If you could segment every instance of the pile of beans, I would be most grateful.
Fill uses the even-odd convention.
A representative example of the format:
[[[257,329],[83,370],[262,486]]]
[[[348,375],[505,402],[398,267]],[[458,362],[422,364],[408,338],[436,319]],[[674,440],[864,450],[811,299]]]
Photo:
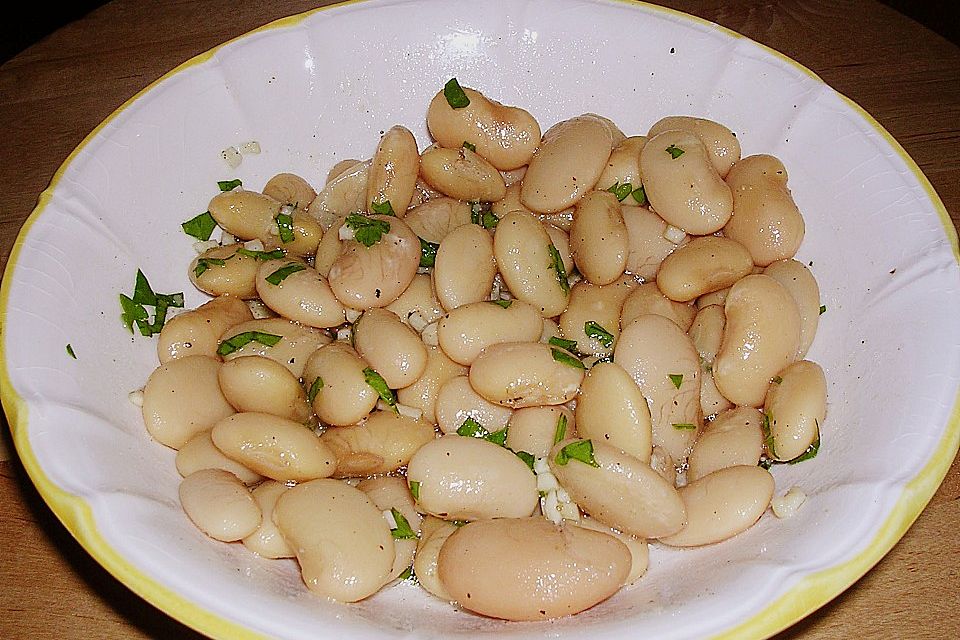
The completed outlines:
[[[817,283],[807,267],[794,259],[805,229],[780,160],[764,154],[742,158],[737,137],[718,122],[684,116],[663,118],[643,136],[627,137],[608,119],[589,113],[558,123],[544,133],[527,110],[502,105],[452,81],[430,102],[426,120],[435,143],[420,152],[411,132],[399,125],[384,133],[372,159],[336,164],[319,193],[298,175],[278,174],[259,192],[237,188],[214,196],[208,209],[227,240],[206,244],[190,266],[190,279],[213,299],[168,321],[158,340],[159,365],[143,389],[143,414],[150,436],[177,452],[182,508],[199,529],[216,540],[241,543],[264,558],[296,557],[308,589],[341,602],[356,602],[411,574],[425,590],[473,612],[513,621],[571,615],[595,605],[644,575],[650,541],[682,548],[721,542],[751,527],[769,507],[775,486],[768,465],[814,457],[826,408],[826,383],[821,367],[805,359],[822,311]]]

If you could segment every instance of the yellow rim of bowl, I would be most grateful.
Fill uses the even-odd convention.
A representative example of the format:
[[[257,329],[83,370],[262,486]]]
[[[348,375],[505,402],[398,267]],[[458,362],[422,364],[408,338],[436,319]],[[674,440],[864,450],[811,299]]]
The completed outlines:
[[[186,599],[142,572],[117,552],[99,533],[91,508],[83,499],[65,491],[53,483],[44,472],[31,448],[27,433],[29,414],[27,403],[15,392],[8,370],[4,339],[0,339],[0,396],[21,461],[42,497],[82,547],[110,573],[138,595],[175,619],[210,637],[246,640],[262,640],[267,637],[215,614]],[[781,597],[744,622],[719,634],[714,638],[768,637],[798,621],[836,597],[874,566],[902,537],[929,501],[942,481],[960,446],[960,392],[959,388],[944,434],[929,462],[904,488],[901,496],[869,545],[857,556],[839,565],[808,575]],[[59,168],[17,236],[6,266],[0,292],[0,334],[5,326],[11,286],[9,282],[28,233],[49,201],[64,172],[76,156],[103,128],[138,99],[159,84],[184,70],[207,61],[221,48],[258,32],[296,25],[317,12],[367,1],[363,0],[346,0],[274,21],[230,40],[181,64],[134,95],[97,126],[71,153]],[[845,102],[878,132],[897,153],[923,187],[939,216],[956,260],[960,263],[957,232],[942,202],[925,175],[897,141],[868,113],[850,98],[838,93]],[[749,40],[741,34],[705,19],[663,7],[633,0],[617,0],[632,6],[639,6],[703,25],[738,39]],[[819,76],[793,59],[763,44],[749,41],[819,82],[823,82]]]

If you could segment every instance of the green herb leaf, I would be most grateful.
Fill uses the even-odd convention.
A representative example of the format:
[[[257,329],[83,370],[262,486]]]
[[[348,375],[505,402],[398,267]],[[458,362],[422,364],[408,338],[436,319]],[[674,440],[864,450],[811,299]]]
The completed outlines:
[[[771,380],[771,382],[777,384],[781,384],[783,380],[781,376],[777,375],[779,376],[774,376]]]
[[[122,312],[121,318],[125,327],[132,332],[132,326],[136,322],[145,320],[150,316],[142,305],[136,303],[130,298],[123,294],[119,295]]]
[[[554,245],[551,242],[548,246],[548,251],[551,261],[548,267],[554,269],[557,275],[557,279],[564,294],[570,294],[570,287],[563,261],[561,255]]]
[[[692,423],[672,423],[673,428],[680,430],[696,430],[697,426]]]
[[[199,258],[195,267],[194,268],[194,274],[198,278],[209,269],[211,265],[222,266],[226,265],[226,260],[217,258]]]
[[[380,241],[383,234],[390,231],[390,223],[382,220],[369,218],[363,215],[353,214],[346,217],[346,225],[354,231],[356,241],[362,244],[366,247],[370,247]]]
[[[481,219],[481,226],[485,229],[495,229],[499,222],[499,217],[491,211],[488,210],[483,212]]]
[[[576,368],[584,370],[585,366],[581,360],[564,351],[555,348],[551,350],[552,356],[554,360],[563,364]]]
[[[767,470],[768,470],[772,467],[774,462],[770,459],[766,457],[762,455],[757,465]]]
[[[764,439],[764,445],[772,457],[776,458],[775,445],[775,440],[771,428],[772,417],[766,410],[763,414],[761,425],[762,434]]]
[[[820,445],[820,430],[819,423],[815,418],[815,423],[817,427],[817,435],[814,441],[802,454],[795,458],[788,461],[787,464],[795,464],[815,458],[818,453]]]
[[[280,259],[286,256],[286,251],[282,249],[277,249],[270,251],[255,251],[241,247],[237,249],[236,254],[255,259],[255,260],[264,261],[275,259]]]
[[[548,340],[549,345],[554,345],[571,352],[576,352],[577,344],[576,340],[569,340],[554,336]]]
[[[470,104],[470,100],[463,90],[455,76],[445,84],[443,92],[448,104],[454,109],[464,108]]]
[[[462,147],[468,149],[473,152],[476,152],[476,145],[467,141],[462,142]]]
[[[819,315],[821,315],[825,313],[827,309],[826,305],[821,305],[819,308]]]
[[[278,285],[285,279],[294,273],[306,270],[307,266],[299,263],[291,263],[281,267],[264,278],[267,282],[273,285]]]
[[[397,525],[396,528],[391,529],[391,535],[393,539],[403,540],[408,539],[417,539],[417,534],[410,525],[408,520],[404,517],[400,511],[395,508],[391,508],[391,513]]]
[[[485,433],[487,433],[483,426],[472,417],[467,417],[457,431],[458,436],[482,438]]]
[[[470,523],[470,521],[468,520],[454,520],[449,522],[455,526],[458,527],[462,527]]]
[[[275,221],[277,225],[280,238],[283,244],[293,242],[294,238],[294,231],[292,217],[290,214],[284,213],[282,211],[275,216]]]
[[[371,210],[374,214],[391,216],[396,218],[396,214],[393,209],[390,200],[379,202],[371,202]]]
[[[121,319],[124,325],[132,332],[132,328],[135,323],[142,336],[148,337],[159,333],[165,323],[168,307],[184,307],[183,293],[167,294],[156,294],[152,289],[142,271],[138,269],[136,279],[133,298],[120,294],[120,303],[122,311]],[[154,322],[149,322],[149,314],[145,307],[154,307]]]
[[[525,451],[514,451],[514,454],[522,460],[530,469],[532,471],[534,470],[535,456]]]
[[[324,385],[322,378],[319,375],[310,386],[307,394],[307,398],[308,402],[312,404],[317,395]]]
[[[647,203],[647,199],[644,188],[642,185],[635,189],[631,193],[631,197],[636,201],[638,205],[643,205]]]
[[[668,376],[674,386],[678,389],[681,387],[683,380],[683,374],[668,374]]]
[[[613,193],[617,198],[621,202],[631,194],[633,189],[631,183],[625,183],[621,185],[618,181],[608,188],[607,191]]]
[[[608,348],[612,347],[614,340],[614,336],[597,322],[590,320],[585,323],[584,328],[586,335],[599,341],[603,346]]]
[[[676,159],[686,152],[682,149],[678,147],[673,144],[666,148],[666,152],[670,154],[672,159]]]
[[[208,241],[217,225],[217,223],[208,210],[191,219],[181,224],[181,226],[184,232],[200,241]]]
[[[238,187],[242,186],[242,181],[239,179],[233,179],[235,180],[223,181],[218,181],[217,183],[219,188],[221,192],[225,192],[230,191]]]
[[[157,303],[157,297],[142,271],[138,269],[135,282],[134,294],[132,300],[136,303],[149,306],[155,306]]]
[[[66,346],[66,351],[68,355],[72,358],[76,360],[78,358],[77,357],[71,344],[68,343]]]
[[[386,382],[380,374],[370,367],[366,367],[363,372],[366,383],[374,389],[379,395],[382,400],[392,407],[395,407],[397,401],[394,392],[388,386]]]
[[[558,419],[557,424],[555,429],[555,433],[553,442],[556,444],[562,441],[565,437],[568,423],[567,418],[565,414],[561,414]]]
[[[436,255],[440,244],[427,242],[423,238],[419,238],[421,247],[421,257],[419,267],[431,267],[435,266]]]
[[[413,566],[412,565],[398,575],[397,580],[410,580],[417,583],[417,579],[414,572]]]
[[[236,335],[220,343],[217,352],[220,356],[226,356],[238,350],[244,346],[252,342],[256,342],[265,346],[275,346],[283,336],[259,331],[247,331]]]
[[[587,439],[573,442],[560,449],[556,457],[556,463],[560,465],[565,465],[571,460],[576,460],[593,467],[599,468],[599,464],[595,461],[593,446],[591,440]]]
[[[471,223],[474,224],[481,225],[482,215],[484,208],[483,204],[479,201],[470,201],[471,213]]]
[[[508,309],[514,301],[511,299],[502,299],[500,300],[491,300],[490,302],[499,306],[504,309]]]
[[[409,481],[409,488],[413,497],[415,501],[419,500],[420,491],[420,487],[421,483],[418,481]]]

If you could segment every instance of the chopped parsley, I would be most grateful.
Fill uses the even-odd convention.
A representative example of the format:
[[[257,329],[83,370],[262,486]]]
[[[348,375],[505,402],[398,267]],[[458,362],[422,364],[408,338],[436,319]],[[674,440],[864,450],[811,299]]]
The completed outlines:
[[[587,336],[598,340],[604,347],[608,348],[612,347],[614,340],[614,336],[597,322],[591,320],[586,322],[584,326],[584,330]]]
[[[236,188],[242,186],[242,181],[239,179],[233,179],[235,180],[223,181],[218,181],[217,183],[219,188],[221,192],[226,192],[231,191]]]
[[[216,258],[206,258],[202,257],[198,258],[196,266],[194,268],[194,275],[198,278],[212,266],[224,266],[226,263],[226,259]]]
[[[275,259],[279,259],[285,257],[286,251],[282,249],[277,249],[270,251],[258,251],[246,249],[245,247],[239,247],[235,255],[239,254],[239,255],[252,258],[256,260],[265,261]]]
[[[514,451],[514,454],[522,460],[530,469],[532,471],[534,470],[535,456],[525,451]]]
[[[554,336],[549,339],[548,344],[556,346],[571,352],[576,352],[577,346],[577,342],[574,340],[569,340],[565,339],[555,336]]]
[[[506,426],[500,430],[495,432],[490,432],[472,417],[467,417],[461,426],[457,429],[457,434],[461,436],[479,438],[500,446],[505,446],[508,429]]]
[[[181,224],[183,231],[188,235],[195,238],[200,241],[208,241],[217,225],[217,223],[208,210],[191,219]]]
[[[235,352],[244,346],[252,342],[256,342],[265,346],[271,347],[277,344],[283,336],[259,331],[247,331],[236,335],[223,341],[219,346],[217,352],[221,356],[225,356]]]
[[[815,423],[817,427],[817,436],[813,443],[800,455],[788,461],[787,464],[796,464],[816,457],[818,453],[820,445],[820,432],[819,423],[815,418]]]
[[[431,243],[421,238],[419,238],[421,249],[421,257],[419,265],[421,267],[431,267],[435,266],[436,255],[440,244],[435,243]]]
[[[408,520],[404,517],[400,511],[395,508],[391,508],[391,513],[398,527],[391,529],[391,535],[393,539],[404,540],[417,538],[417,534],[410,525]]]
[[[470,201],[471,211],[471,222],[481,226],[486,229],[492,229],[496,227],[499,222],[499,217],[493,213],[490,209],[489,203],[482,203],[478,201]]]
[[[66,345],[66,351],[68,355],[72,358],[76,360],[78,358],[77,357],[71,344],[69,343],[67,344]]]
[[[571,367],[584,370],[585,366],[581,360],[566,352],[552,347],[551,351],[553,360]]]
[[[680,430],[696,430],[697,426],[692,423],[672,423],[673,428]]]
[[[634,189],[631,193],[631,197],[636,201],[638,205],[643,205],[647,203],[647,199],[643,185],[642,185]]]
[[[417,481],[409,481],[409,488],[413,497],[415,501],[419,500],[421,482]]]
[[[473,152],[476,152],[476,145],[467,141],[462,142],[462,147],[468,149]]]
[[[772,419],[770,414],[765,411],[762,418],[761,427],[765,447],[772,457],[776,457],[775,446],[775,440],[772,432],[771,425]]]
[[[669,153],[672,159],[676,159],[685,153],[683,149],[676,147],[673,143],[665,149],[667,153]]]
[[[319,375],[313,382],[310,386],[307,393],[307,398],[308,402],[312,404],[317,395],[324,385],[322,378]]]
[[[676,387],[674,388],[680,389],[683,381],[683,374],[668,374],[668,377],[672,383]]]
[[[142,271],[138,269],[133,296],[129,297],[123,294],[119,295],[122,312],[121,319],[125,327],[132,333],[134,323],[143,336],[149,337],[160,333],[164,325],[168,309],[172,307],[181,309],[184,305],[183,293],[167,294],[158,294],[153,291]],[[154,313],[152,323],[146,307],[153,307]]]
[[[555,429],[554,440],[554,444],[561,442],[565,438],[567,427],[567,418],[565,414],[561,414],[558,419],[557,424]]]
[[[599,464],[595,461],[593,446],[591,440],[587,439],[573,442],[561,448],[556,457],[556,463],[560,465],[565,465],[571,460],[577,460],[592,467],[599,468]]]
[[[292,216],[287,213],[285,213],[281,210],[275,217],[275,221],[277,225],[280,239],[284,244],[289,243],[294,241],[294,232]]]
[[[355,240],[366,247],[370,247],[379,242],[384,234],[390,231],[390,223],[382,220],[369,218],[358,214],[348,215],[345,222],[348,227],[354,231],[354,236]]]
[[[397,577],[398,580],[410,580],[414,582],[418,582],[414,571],[412,564]]]
[[[281,267],[272,273],[265,277],[266,282],[273,285],[279,285],[285,279],[294,273],[306,270],[306,265],[294,262]]]
[[[374,214],[391,216],[392,217],[396,217],[396,215],[389,200],[386,200],[381,202],[371,202],[371,210]]]
[[[470,104],[470,100],[461,87],[456,77],[453,77],[445,84],[443,92],[447,102],[451,108],[456,109],[465,108]]]
[[[819,308],[819,315],[821,315],[825,313],[827,309],[827,306],[825,305],[821,305]]]
[[[499,306],[504,309],[508,309],[514,301],[511,299],[502,299],[500,300],[491,300],[490,302]]]
[[[607,191],[614,194],[620,202],[626,199],[633,192],[633,188],[631,183],[627,183],[621,184],[617,181],[607,189]]]
[[[363,370],[365,382],[375,390],[383,401],[395,408],[397,400],[395,395],[381,375],[372,368],[368,367]]]
[[[550,262],[547,266],[556,272],[557,279],[564,294],[570,294],[570,286],[562,258],[556,247],[551,242],[548,246],[548,251],[550,258]]]
[[[777,384],[781,384],[783,380],[781,376],[777,375],[778,376],[774,376],[771,380],[771,382]]]

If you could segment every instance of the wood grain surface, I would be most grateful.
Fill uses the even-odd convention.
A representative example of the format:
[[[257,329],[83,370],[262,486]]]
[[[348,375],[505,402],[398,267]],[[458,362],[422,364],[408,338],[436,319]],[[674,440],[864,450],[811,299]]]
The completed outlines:
[[[326,3],[295,1],[238,2],[231,0],[115,0],[53,34],[0,66],[0,125],[3,129],[3,149],[0,158],[0,251],[4,265],[18,231],[61,162],[92,129],[128,98],[176,65],[220,43],[267,22]],[[883,5],[870,0],[767,2],[756,0],[676,0],[663,4],[709,19],[785,53],[820,75],[826,82],[864,107],[903,145],[931,181],[957,225],[960,208],[960,48]],[[0,638],[115,638],[119,639],[172,638],[191,640],[201,637],[129,592],[84,552],[40,499],[13,453],[12,461],[0,462],[0,501],[5,507],[0,520]],[[938,492],[905,537],[872,571],[837,599],[779,635],[777,639],[959,638],[960,626],[960,470],[955,460]],[[10,448],[7,428],[2,428],[2,443]]]

